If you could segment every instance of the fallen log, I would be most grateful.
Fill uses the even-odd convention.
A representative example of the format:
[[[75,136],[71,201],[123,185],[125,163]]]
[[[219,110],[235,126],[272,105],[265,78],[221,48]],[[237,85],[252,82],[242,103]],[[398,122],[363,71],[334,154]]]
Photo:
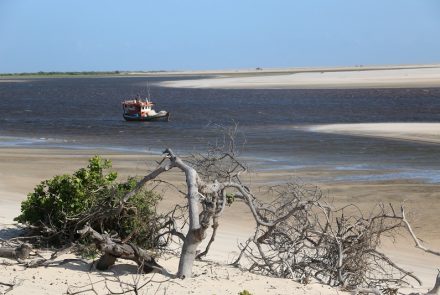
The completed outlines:
[[[136,245],[113,240],[108,234],[100,234],[89,226],[87,225],[82,229],[77,232],[83,236],[90,235],[90,236],[97,247],[102,253],[102,255],[97,263],[96,268],[99,270],[107,270],[114,264],[118,258],[134,261],[139,266],[142,273],[158,272],[168,276],[169,274],[163,267],[156,263],[153,257],[145,250],[136,246]]]

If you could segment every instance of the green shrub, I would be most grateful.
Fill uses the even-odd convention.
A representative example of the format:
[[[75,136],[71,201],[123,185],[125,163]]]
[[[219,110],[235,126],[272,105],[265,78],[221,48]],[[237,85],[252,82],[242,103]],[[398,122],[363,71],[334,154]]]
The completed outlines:
[[[127,239],[143,247],[149,248],[154,247],[157,218],[155,208],[161,197],[152,191],[144,190],[140,191],[127,201],[121,210],[116,210],[119,206],[124,195],[135,187],[137,182],[135,178],[130,178],[125,182],[116,184],[117,172],[107,172],[111,167],[111,162],[96,156],[90,159],[87,167],[79,169],[71,175],[67,174],[55,176],[51,179],[43,181],[35,187],[33,192],[29,193],[27,199],[21,203],[21,214],[14,219],[19,222],[35,226],[43,232],[49,230],[48,236],[51,236],[52,242],[60,244],[77,239],[76,231],[88,223],[96,230],[102,233],[107,232],[117,233],[121,239]]]

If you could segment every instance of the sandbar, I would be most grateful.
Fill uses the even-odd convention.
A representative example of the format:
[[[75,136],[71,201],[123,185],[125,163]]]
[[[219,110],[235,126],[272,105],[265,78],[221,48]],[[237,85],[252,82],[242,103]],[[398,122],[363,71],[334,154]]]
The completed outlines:
[[[307,127],[308,130],[316,132],[341,134],[359,136],[363,136],[392,139],[397,140],[404,140],[440,144],[440,123],[426,123],[390,122],[388,123],[368,123],[346,124],[337,124],[315,125]]]
[[[213,88],[236,89],[328,89],[365,88],[436,87],[440,87],[440,66],[436,65],[430,66],[394,67],[387,67],[373,68],[375,67],[341,68],[303,69],[284,71],[279,70],[260,72],[246,72],[241,75],[234,76],[228,73],[211,78],[206,78],[190,80],[170,81],[160,82],[159,85],[166,87],[189,88]]]

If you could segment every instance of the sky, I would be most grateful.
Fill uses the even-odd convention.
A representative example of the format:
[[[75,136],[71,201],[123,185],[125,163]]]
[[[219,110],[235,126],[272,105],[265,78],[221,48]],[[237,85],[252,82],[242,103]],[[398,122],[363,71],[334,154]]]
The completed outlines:
[[[0,73],[36,72],[41,71],[101,71],[198,70],[243,68],[302,67],[415,64],[440,63],[440,0],[434,0],[272,0],[123,0],[0,0]]]

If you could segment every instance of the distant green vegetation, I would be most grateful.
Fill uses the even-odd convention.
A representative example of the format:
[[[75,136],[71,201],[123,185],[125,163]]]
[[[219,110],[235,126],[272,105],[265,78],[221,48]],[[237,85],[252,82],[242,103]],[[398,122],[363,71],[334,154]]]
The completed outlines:
[[[79,76],[101,76],[134,75],[139,74],[137,75],[156,73],[161,73],[166,71],[126,71],[121,71],[117,70],[115,71],[89,71],[67,72],[53,72],[55,71],[47,72],[41,71],[37,72],[33,72],[11,73],[0,73],[0,77],[69,77],[74,76],[72,77]]]

